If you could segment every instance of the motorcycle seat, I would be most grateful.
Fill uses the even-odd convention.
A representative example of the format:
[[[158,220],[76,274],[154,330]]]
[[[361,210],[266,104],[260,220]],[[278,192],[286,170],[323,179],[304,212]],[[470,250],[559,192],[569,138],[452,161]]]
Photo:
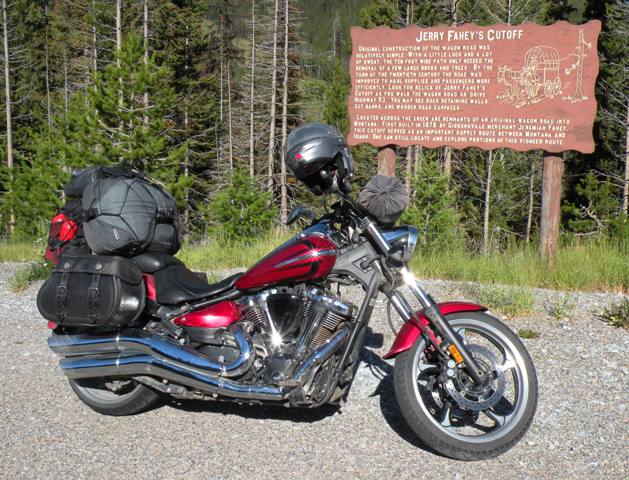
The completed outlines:
[[[208,283],[205,274],[200,274],[189,270],[182,263],[177,264],[173,264],[155,272],[154,276],[156,292],[156,300],[159,304],[168,305],[176,305],[197,300],[209,298],[228,291],[233,288],[235,282],[243,273],[238,273],[212,284]]]
[[[168,254],[156,252],[145,252],[131,258],[132,262],[134,262],[142,272],[151,274],[170,266],[175,265],[183,265],[183,263],[178,259]]]

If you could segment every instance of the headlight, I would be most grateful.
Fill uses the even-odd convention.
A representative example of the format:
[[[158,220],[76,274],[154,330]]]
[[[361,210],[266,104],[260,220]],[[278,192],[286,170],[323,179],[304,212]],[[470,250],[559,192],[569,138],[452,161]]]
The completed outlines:
[[[383,232],[383,235],[391,246],[402,246],[404,249],[403,261],[407,264],[410,260],[417,244],[418,236],[418,230],[416,227],[408,225],[403,225]]]

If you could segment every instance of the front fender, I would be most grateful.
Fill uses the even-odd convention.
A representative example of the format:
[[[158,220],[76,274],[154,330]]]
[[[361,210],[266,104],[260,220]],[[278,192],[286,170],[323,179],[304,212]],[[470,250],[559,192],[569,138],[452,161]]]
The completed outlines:
[[[398,333],[390,351],[383,356],[384,360],[394,358],[401,353],[410,349],[421,334],[423,326],[428,325],[428,320],[422,311],[418,311],[416,315],[418,322],[414,319],[405,323]],[[486,311],[487,308],[477,304],[462,302],[444,302],[437,305],[443,315],[460,312],[481,311]]]

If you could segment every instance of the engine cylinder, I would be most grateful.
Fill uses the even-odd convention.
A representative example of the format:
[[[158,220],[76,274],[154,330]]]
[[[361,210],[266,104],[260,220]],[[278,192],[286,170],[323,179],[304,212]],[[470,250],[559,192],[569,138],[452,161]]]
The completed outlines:
[[[332,335],[338,326],[345,318],[335,312],[329,311],[324,316],[312,339],[309,344],[309,349],[316,349],[325,343]]]
[[[261,308],[256,305],[252,305],[244,310],[244,315],[246,320],[251,322],[254,328],[258,328],[262,329],[266,327],[266,318],[264,313]]]

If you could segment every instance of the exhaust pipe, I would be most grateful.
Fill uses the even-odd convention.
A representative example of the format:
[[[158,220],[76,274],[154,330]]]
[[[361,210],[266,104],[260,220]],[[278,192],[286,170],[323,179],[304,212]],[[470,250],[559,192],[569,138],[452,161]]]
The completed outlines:
[[[147,375],[165,379],[174,383],[194,388],[209,393],[232,397],[248,399],[282,401],[290,389],[286,387],[247,385],[232,381],[179,364],[173,363],[167,359],[149,355],[125,355],[113,357],[71,357],[62,359],[58,365],[68,378],[89,378],[115,376],[121,376],[130,377]]]
[[[236,327],[234,334],[237,343],[241,348],[239,358],[227,365],[212,361],[193,349],[178,344],[171,340],[141,332],[126,333],[115,337],[99,337],[90,335],[51,336],[48,341],[50,348],[62,357],[59,364],[60,368],[68,378],[94,378],[114,376],[125,376],[129,377],[146,375],[160,378],[206,392],[231,397],[260,400],[283,401],[293,387],[279,387],[267,385],[247,385],[224,378],[242,373],[249,368],[254,359],[248,338],[240,328]],[[300,367],[296,376],[297,380],[301,380],[305,373],[318,366],[328,359],[348,339],[349,331],[345,328],[338,332],[320,348],[308,357]]]
[[[181,345],[170,339],[140,331],[123,332],[115,337],[107,337],[91,335],[73,335],[53,336],[48,339],[48,345],[58,356],[67,357],[94,355],[121,354],[125,356],[136,354],[142,354],[166,359],[173,363],[186,365],[205,373],[209,373],[220,376],[231,377],[239,376],[250,368],[255,358],[252,345],[248,337],[242,330],[240,326],[236,326],[233,332],[237,347],[240,353],[237,359],[228,364],[213,361],[192,348]]]

